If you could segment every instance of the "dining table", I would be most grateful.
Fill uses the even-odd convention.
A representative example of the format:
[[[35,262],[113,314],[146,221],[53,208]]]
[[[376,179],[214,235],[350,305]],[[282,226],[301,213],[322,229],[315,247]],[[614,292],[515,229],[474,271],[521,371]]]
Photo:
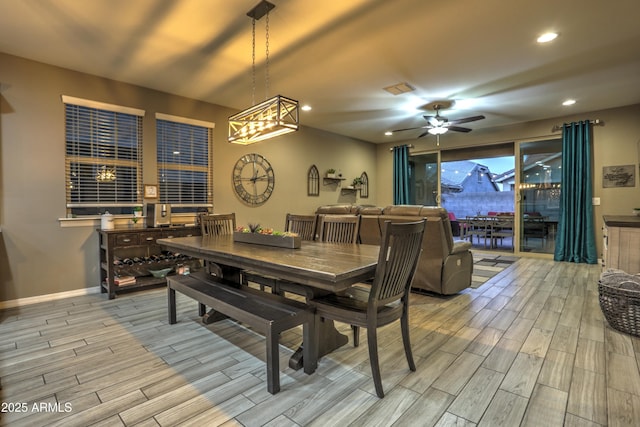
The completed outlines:
[[[307,301],[313,298],[343,291],[357,283],[371,279],[374,275],[378,260],[379,245],[332,243],[313,241],[303,241],[298,248],[279,247],[234,241],[233,234],[220,235],[183,237],[158,239],[157,243],[168,250],[204,260],[218,265],[225,280],[240,284],[242,271],[247,270],[257,273],[271,276],[299,287]],[[348,342],[348,337],[337,330],[332,320],[318,321],[318,358],[330,353]],[[302,351],[299,347],[289,359],[289,366],[297,370],[303,366]]]

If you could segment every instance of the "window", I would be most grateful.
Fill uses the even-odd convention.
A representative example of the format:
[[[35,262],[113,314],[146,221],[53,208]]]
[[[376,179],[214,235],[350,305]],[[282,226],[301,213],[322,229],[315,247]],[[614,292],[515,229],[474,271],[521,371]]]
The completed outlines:
[[[157,140],[157,154],[159,197],[159,202],[172,204],[172,213],[183,213],[203,211],[212,206],[212,193],[211,148],[213,123],[205,122],[160,114],[156,114]]]
[[[75,215],[97,215],[108,211],[113,214],[130,214],[135,205],[141,205],[142,167],[142,117],[145,111],[63,96],[65,107],[65,129],[66,149],[65,160],[67,213]]]

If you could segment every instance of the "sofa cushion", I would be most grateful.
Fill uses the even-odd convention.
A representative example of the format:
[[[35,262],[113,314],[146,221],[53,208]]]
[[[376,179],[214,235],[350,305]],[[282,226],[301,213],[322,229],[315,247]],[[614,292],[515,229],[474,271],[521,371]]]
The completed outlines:
[[[359,211],[360,215],[381,215],[383,211],[383,209],[379,207],[373,207],[367,206],[365,207],[360,207]]]
[[[400,215],[405,216],[407,215],[420,216],[420,212],[423,206],[419,205],[393,205],[383,208],[383,215]]]
[[[318,207],[315,214],[336,214],[340,215],[351,214],[358,214],[358,207],[354,205],[348,204],[335,204],[333,205],[326,205]]]

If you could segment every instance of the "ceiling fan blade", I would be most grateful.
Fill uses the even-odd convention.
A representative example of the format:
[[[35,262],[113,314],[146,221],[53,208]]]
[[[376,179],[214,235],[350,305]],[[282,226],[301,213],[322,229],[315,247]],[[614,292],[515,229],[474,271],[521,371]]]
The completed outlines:
[[[427,131],[423,133],[418,136],[418,138],[421,138],[429,134],[429,132]]]
[[[453,131],[467,133],[471,131],[473,129],[463,127],[455,126],[448,126],[448,129]]]
[[[403,131],[419,129],[425,128],[428,126],[424,126],[420,127],[416,127],[400,129],[392,130],[391,132],[393,133]]]
[[[479,116],[475,116],[454,120],[453,119],[450,123],[454,125],[459,124],[461,124],[475,121],[484,119],[486,117],[482,115],[477,115]]]

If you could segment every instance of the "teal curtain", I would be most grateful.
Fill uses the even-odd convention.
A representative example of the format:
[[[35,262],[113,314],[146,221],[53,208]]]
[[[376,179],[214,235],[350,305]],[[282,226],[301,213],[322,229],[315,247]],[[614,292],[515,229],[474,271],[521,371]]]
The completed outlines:
[[[560,214],[555,245],[554,260],[593,264],[597,263],[597,253],[595,241],[595,227],[593,215],[592,198],[591,126],[589,121],[574,123],[564,124],[562,140],[562,189],[560,199]]]
[[[409,168],[408,159],[409,149],[407,145],[403,145],[394,147],[393,152],[394,159],[393,160],[393,203],[396,205],[405,204],[409,204]]]

